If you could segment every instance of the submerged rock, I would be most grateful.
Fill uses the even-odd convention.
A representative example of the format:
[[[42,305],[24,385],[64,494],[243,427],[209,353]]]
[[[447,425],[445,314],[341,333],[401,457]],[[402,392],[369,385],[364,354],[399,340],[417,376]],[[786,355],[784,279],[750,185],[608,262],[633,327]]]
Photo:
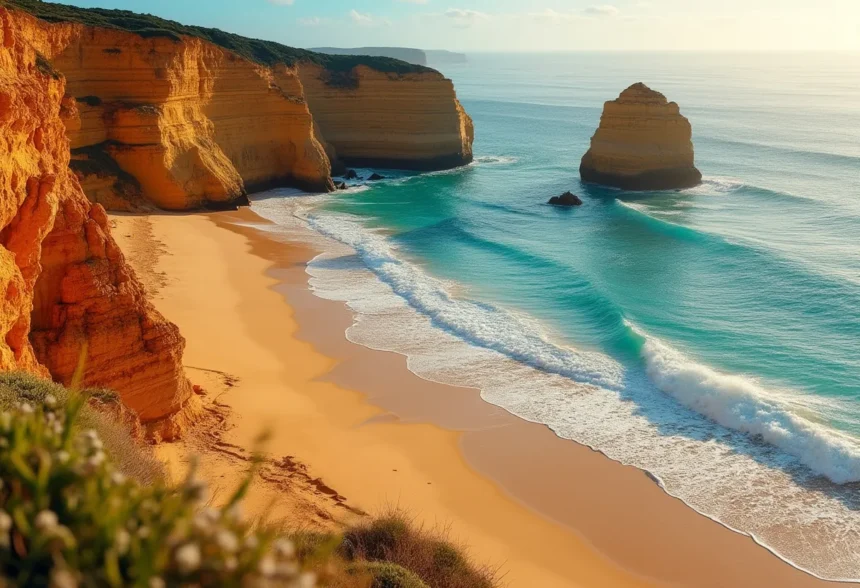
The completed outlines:
[[[343,175],[344,179],[349,180],[351,180],[358,179],[358,175],[356,171],[353,169],[347,169],[345,173]]]
[[[339,182],[335,182],[335,188],[338,190],[346,190],[348,187],[346,183],[346,182],[341,181]]]
[[[700,184],[702,176],[694,164],[694,153],[691,124],[680,112],[678,104],[668,101],[664,95],[651,89],[643,83],[637,83],[624,90],[618,99],[605,103],[599,127],[591,140],[591,147],[582,159],[580,173],[583,182],[599,184],[629,190],[660,190],[688,188]]]
[[[568,191],[563,194],[559,196],[555,196],[551,198],[547,203],[551,205],[562,206],[579,206],[583,204],[582,200],[580,198],[569,191]]]
[[[381,180],[386,179],[385,176],[383,176],[377,173],[373,173],[368,179],[370,181],[377,181]]]

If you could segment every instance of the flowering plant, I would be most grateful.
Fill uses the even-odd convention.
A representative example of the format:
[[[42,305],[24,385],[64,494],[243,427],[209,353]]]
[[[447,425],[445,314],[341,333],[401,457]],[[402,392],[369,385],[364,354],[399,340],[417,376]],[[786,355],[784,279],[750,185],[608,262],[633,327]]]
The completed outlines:
[[[146,486],[121,474],[113,465],[96,430],[80,430],[77,420],[86,401],[81,394],[72,394],[64,404],[49,394],[38,404],[22,403],[0,416],[0,585],[70,587],[85,586],[283,586],[301,588],[315,585],[315,576],[302,570],[291,541],[266,530],[253,530],[240,518],[238,509],[248,484],[243,484],[222,509],[205,507],[206,486],[195,477],[194,469],[178,489],[159,481]]]

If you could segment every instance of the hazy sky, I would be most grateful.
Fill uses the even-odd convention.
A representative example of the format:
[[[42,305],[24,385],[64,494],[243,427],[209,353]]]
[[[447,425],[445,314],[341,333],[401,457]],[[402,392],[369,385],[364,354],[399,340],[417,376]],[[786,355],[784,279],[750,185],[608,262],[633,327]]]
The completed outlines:
[[[157,15],[187,23],[211,26],[255,37],[270,39],[299,47],[385,45],[476,51],[618,50],[860,50],[860,0],[606,0],[438,0],[62,0],[70,4],[128,9]]]

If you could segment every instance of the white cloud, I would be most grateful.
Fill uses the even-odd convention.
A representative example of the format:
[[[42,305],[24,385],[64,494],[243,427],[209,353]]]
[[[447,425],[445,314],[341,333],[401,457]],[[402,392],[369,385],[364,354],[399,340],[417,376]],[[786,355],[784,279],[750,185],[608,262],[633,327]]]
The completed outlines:
[[[580,15],[575,13],[559,12],[549,8],[548,8],[542,12],[536,13],[530,13],[528,16],[536,20],[544,22],[549,22],[555,24],[559,24],[581,19]]]
[[[390,26],[393,24],[389,19],[376,17],[369,13],[361,13],[354,9],[349,12],[349,17],[353,22],[359,26],[364,26],[368,27],[375,26]]]
[[[600,17],[614,17],[620,15],[620,10],[614,6],[610,5],[598,5],[594,6],[590,6],[584,10],[585,15]]]
[[[361,13],[354,9],[349,12],[349,15],[351,20],[355,23],[362,26],[368,26],[373,24],[374,20],[372,14],[367,14]]]
[[[311,17],[307,18],[299,18],[298,23],[303,26],[309,27],[313,27],[320,26],[324,23],[323,19],[319,17]]]
[[[469,9],[451,8],[444,13],[445,16],[452,20],[455,26],[462,27],[469,27],[478,22],[489,18],[488,14],[474,10]]]

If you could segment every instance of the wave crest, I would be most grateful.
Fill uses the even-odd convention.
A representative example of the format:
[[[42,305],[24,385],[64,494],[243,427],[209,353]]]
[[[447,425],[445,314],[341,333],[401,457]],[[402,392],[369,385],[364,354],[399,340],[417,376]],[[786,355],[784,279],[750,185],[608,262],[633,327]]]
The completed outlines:
[[[812,471],[825,476],[834,483],[841,484],[860,481],[860,444],[857,440],[797,415],[791,408],[786,399],[743,376],[724,374],[693,361],[656,339],[647,337],[641,351],[648,376],[658,387],[687,407],[725,427],[760,439],[795,457]]]

